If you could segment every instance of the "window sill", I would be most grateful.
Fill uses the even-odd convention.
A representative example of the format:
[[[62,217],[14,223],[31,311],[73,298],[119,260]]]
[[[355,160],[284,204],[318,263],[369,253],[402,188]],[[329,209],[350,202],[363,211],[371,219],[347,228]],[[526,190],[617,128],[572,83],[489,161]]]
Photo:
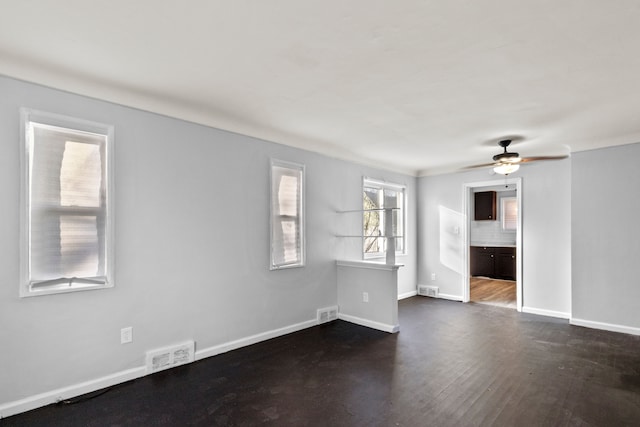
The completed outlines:
[[[96,290],[107,289],[115,287],[113,284],[78,284],[73,286],[69,286],[52,288],[45,288],[33,290],[29,289],[23,288],[19,298],[26,298],[47,295],[59,294],[77,292]]]
[[[390,270],[388,271],[398,270],[399,268],[404,266],[404,264],[387,264],[383,262],[376,261],[358,260],[337,260],[336,262],[337,266],[358,268],[362,268],[384,270]]]

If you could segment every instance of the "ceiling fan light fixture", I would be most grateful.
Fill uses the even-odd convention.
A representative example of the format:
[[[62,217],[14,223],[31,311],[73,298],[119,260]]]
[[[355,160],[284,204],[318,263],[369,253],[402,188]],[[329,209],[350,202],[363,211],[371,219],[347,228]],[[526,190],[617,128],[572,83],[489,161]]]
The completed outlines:
[[[498,174],[507,175],[511,173],[515,172],[519,169],[520,165],[516,163],[503,163],[493,168],[494,172]]]
[[[514,153],[504,152],[506,153],[501,153],[497,155],[493,156],[493,160],[497,162],[506,163],[519,163],[522,159],[519,155],[518,153]]]
[[[512,141],[509,139],[499,141],[499,145],[503,148],[503,153],[498,154],[493,156],[493,160],[501,165],[506,164],[513,164],[518,163],[522,160],[517,152],[508,152],[507,149]]]
[[[561,160],[569,157],[569,155],[546,156],[522,157],[516,152],[508,152],[507,149],[512,141],[508,139],[499,141],[499,145],[503,150],[503,152],[493,156],[493,162],[468,167],[464,169],[492,167],[495,173],[505,175],[515,172],[519,169],[521,163],[527,163],[535,161],[550,160]]]

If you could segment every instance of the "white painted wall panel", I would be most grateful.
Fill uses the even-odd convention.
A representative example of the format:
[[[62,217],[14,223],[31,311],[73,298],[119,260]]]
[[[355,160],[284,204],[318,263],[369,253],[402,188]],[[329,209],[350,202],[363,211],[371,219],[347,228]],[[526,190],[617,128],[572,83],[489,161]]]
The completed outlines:
[[[619,325],[638,330],[640,325],[640,226],[638,219],[640,208],[640,169],[637,164],[640,157],[640,143],[624,146],[578,153],[573,156],[572,201],[572,317],[584,321],[614,325]]]

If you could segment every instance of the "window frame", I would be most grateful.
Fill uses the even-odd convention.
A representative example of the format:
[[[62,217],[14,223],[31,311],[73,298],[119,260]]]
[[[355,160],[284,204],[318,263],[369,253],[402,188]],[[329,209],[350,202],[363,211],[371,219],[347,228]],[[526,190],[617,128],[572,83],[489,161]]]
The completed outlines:
[[[270,197],[269,201],[270,223],[270,265],[269,269],[272,271],[293,268],[305,267],[306,263],[306,223],[305,219],[306,213],[306,193],[305,189],[306,183],[306,168],[304,164],[297,163],[275,159],[270,159]],[[274,190],[275,185],[274,178],[275,180],[274,168],[281,168],[288,169],[294,172],[299,177],[299,194],[297,208],[299,214],[297,215],[299,224],[297,228],[300,252],[299,259],[294,262],[282,263],[277,262],[275,254],[276,246],[275,231],[276,233],[276,217],[283,216],[275,211],[275,203],[277,196]]]
[[[518,224],[518,217],[517,208],[518,208],[516,196],[505,196],[500,199],[501,207],[501,227],[503,231],[507,231],[516,232]],[[515,215],[513,216],[509,215],[509,218],[507,218],[508,209],[509,209],[508,205],[512,205],[512,208],[515,209]]]
[[[21,179],[20,204],[20,275],[19,294],[20,298],[91,290],[114,288],[114,232],[114,126],[68,116],[27,108],[20,108],[20,157]],[[52,279],[50,286],[35,286],[39,281],[33,281],[31,275],[31,248],[32,184],[31,177],[33,162],[33,125],[43,127],[59,128],[65,131],[98,135],[104,138],[104,169],[101,177],[104,181],[104,232],[102,237],[104,241],[104,279],[98,280],[92,278],[76,277],[63,280]],[[66,210],[70,212],[83,210],[77,207],[60,208],[61,212]]]
[[[382,190],[390,190],[402,193],[402,202],[400,219],[401,223],[402,234],[400,239],[396,239],[396,248],[398,247],[398,241],[402,242],[402,250],[396,250],[396,256],[403,256],[407,254],[407,196],[406,185],[384,181],[363,176],[362,180],[361,197],[364,197],[365,188],[374,188]],[[386,257],[386,242],[383,246],[383,250],[376,252],[365,252],[366,239],[364,213],[365,215],[364,198],[362,199],[363,207],[363,211],[361,228],[362,234],[362,249],[363,259],[374,259]],[[381,210],[381,217],[384,217],[384,211]],[[383,232],[385,227],[381,227]]]

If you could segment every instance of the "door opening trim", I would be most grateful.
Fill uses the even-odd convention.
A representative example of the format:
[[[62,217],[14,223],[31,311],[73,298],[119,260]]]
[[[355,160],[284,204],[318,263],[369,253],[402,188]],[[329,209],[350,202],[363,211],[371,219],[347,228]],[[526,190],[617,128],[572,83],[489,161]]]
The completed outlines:
[[[462,294],[462,302],[470,302],[470,227],[473,214],[470,210],[472,205],[470,201],[473,194],[473,189],[488,187],[495,187],[501,185],[515,185],[516,192],[517,206],[516,257],[516,308],[518,312],[522,312],[523,302],[523,287],[522,264],[523,243],[522,238],[522,177],[514,177],[499,180],[475,182],[463,184],[463,210],[465,217],[463,231],[464,246],[463,255]]]

